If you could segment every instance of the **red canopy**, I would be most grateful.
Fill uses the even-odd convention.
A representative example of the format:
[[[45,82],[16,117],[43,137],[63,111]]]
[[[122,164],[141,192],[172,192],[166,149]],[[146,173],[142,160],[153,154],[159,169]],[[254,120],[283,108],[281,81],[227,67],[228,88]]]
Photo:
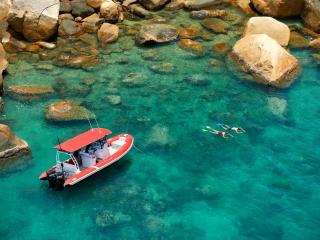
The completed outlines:
[[[107,129],[99,128],[95,128],[90,130],[89,130],[69,140],[54,147],[55,148],[62,151],[67,152],[73,152],[78,150],[102,138],[107,135],[111,134],[111,131]]]

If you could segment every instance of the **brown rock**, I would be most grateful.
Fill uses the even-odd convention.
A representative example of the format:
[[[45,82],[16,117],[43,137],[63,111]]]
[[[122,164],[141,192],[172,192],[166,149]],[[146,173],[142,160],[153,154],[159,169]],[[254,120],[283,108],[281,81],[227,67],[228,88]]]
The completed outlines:
[[[99,60],[93,55],[94,56],[90,56],[80,55],[82,56],[78,56],[70,58],[66,61],[66,64],[70,67],[74,68],[78,68],[89,69],[93,67],[99,63]]]
[[[19,158],[28,155],[31,151],[26,141],[16,136],[13,132],[7,125],[1,124],[0,125],[0,159],[1,165],[5,164],[5,160]]]
[[[129,11],[134,14],[142,18],[147,18],[147,19],[152,17],[152,13],[144,8],[142,5],[138,4],[132,4],[128,6]]]
[[[185,0],[185,7],[189,9],[202,9],[210,7],[217,5],[218,5],[224,2],[225,1],[219,0]]]
[[[45,40],[50,38],[56,34],[58,26],[59,5],[59,0],[44,0],[39,2],[38,0],[29,0],[28,2],[22,1],[14,1],[10,10],[9,14],[8,21],[12,29],[19,33],[23,34],[23,35],[27,40],[32,41]]]
[[[290,38],[289,47],[292,48],[308,48],[309,46],[309,41],[307,39],[297,32],[293,31],[292,33],[291,31]]]
[[[202,29],[196,25],[192,25],[191,27],[187,28],[183,28],[179,30],[179,37],[182,38],[193,39],[201,37],[203,33]]]
[[[27,85],[26,85],[12,85],[8,87],[7,92],[8,95],[13,98],[20,101],[25,101],[38,100],[38,99],[47,97],[53,94],[54,92],[53,88],[50,86]]]
[[[107,43],[116,42],[119,36],[119,28],[117,25],[106,23],[104,23],[100,28],[97,33],[97,36],[100,42]]]
[[[120,13],[120,6],[116,3],[111,0],[106,0],[101,4],[100,11],[100,17],[104,18],[107,22],[113,23],[117,23],[119,19]]]
[[[95,9],[99,9],[104,0],[86,0],[88,6],[89,6]]]
[[[219,43],[215,43],[212,47],[212,50],[217,53],[221,55],[225,55],[231,48],[231,46],[226,42],[217,42]]]
[[[320,33],[320,1],[318,0],[305,0],[305,6],[301,16],[307,25],[315,31],[319,33]]]
[[[265,34],[257,34],[255,35],[250,35],[243,38],[238,41],[233,48],[231,56],[243,71],[250,74],[256,82],[277,87],[284,87],[288,86],[294,76],[298,74],[300,70],[299,64],[296,58],[290,54],[283,48],[276,41]]]
[[[100,27],[103,24],[104,20],[103,18],[100,18],[98,14],[95,13],[90,16],[82,20],[82,26],[85,32],[97,32],[97,31]]]
[[[151,10],[156,10],[161,8],[168,2],[170,1],[168,0],[139,0],[140,4],[144,6],[146,9]]]
[[[220,19],[214,18],[208,18],[201,21],[202,26],[203,26],[208,29],[216,33],[226,33],[229,28],[230,28],[230,25],[226,22]]]
[[[71,0],[72,11],[72,15],[76,17],[80,17],[84,18],[89,16],[93,14],[94,13],[94,9],[91,7],[87,5],[86,0],[73,0],[72,2]]]
[[[263,14],[264,15],[275,17],[294,17],[299,16],[303,9],[304,4],[304,0],[251,0],[251,2],[257,11]]]
[[[320,49],[320,38],[316,38],[318,39],[315,39],[309,42],[309,46],[315,49]]]
[[[85,122],[88,118],[93,119],[95,115],[85,108],[79,105],[73,101],[71,100],[58,100],[60,101],[54,103],[47,106],[45,110],[45,116],[47,120],[52,121],[62,122],[65,121],[78,121],[85,120]]]
[[[196,54],[199,55],[201,55],[205,53],[205,49],[203,45],[201,43],[188,39],[181,39],[179,42],[179,47],[181,47],[181,48]]]
[[[184,8],[185,4],[185,0],[172,0],[167,4],[165,5],[165,9],[170,11],[174,11]]]
[[[190,13],[190,17],[194,19],[198,19],[213,18],[218,17],[218,18],[222,17],[226,15],[226,11],[224,10],[200,10],[198,11],[193,11]]]

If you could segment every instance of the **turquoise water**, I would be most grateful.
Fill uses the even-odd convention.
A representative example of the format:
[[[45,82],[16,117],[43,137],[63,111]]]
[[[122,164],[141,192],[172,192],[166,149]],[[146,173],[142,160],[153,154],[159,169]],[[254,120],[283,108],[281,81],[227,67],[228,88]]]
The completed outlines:
[[[207,239],[269,239],[320,239],[320,212],[319,141],[318,122],[320,105],[317,97],[320,93],[319,67],[313,62],[308,50],[292,50],[293,54],[299,59],[304,71],[289,89],[273,89],[247,82],[233,75],[224,58],[212,52],[209,47],[215,42],[227,38],[231,45],[237,38],[237,33],[229,35],[215,36],[213,40],[204,43],[208,50],[205,56],[199,57],[179,48],[177,43],[145,47],[133,46],[132,37],[121,37],[118,43],[100,49],[100,63],[89,71],[55,66],[50,70],[40,70],[38,65],[49,62],[26,60],[30,63],[12,62],[12,72],[5,77],[6,86],[21,83],[51,85],[58,79],[64,79],[69,87],[67,93],[36,101],[23,102],[5,96],[6,108],[1,121],[9,124],[18,135],[29,142],[33,152],[32,158],[20,161],[15,165],[0,172],[0,235],[2,239]],[[61,192],[48,190],[47,183],[38,181],[39,174],[54,163],[55,153],[51,147],[57,143],[57,135],[61,139],[67,139],[89,128],[88,122],[57,124],[45,122],[44,110],[47,105],[61,98],[74,99],[96,113],[100,126],[111,129],[114,133],[127,132],[134,135],[136,147],[119,162],[73,187]],[[240,126],[246,129],[248,133],[225,139],[201,132],[202,127],[208,125],[214,127],[219,122]],[[175,65],[173,73],[155,73],[149,66],[165,62]],[[142,56],[148,49],[160,52],[160,61],[145,60]],[[132,87],[122,82],[131,72],[137,75],[139,85]],[[123,101],[120,105],[110,105],[107,99],[107,95],[119,95]],[[79,95],[79,86],[83,88],[82,80],[89,77],[95,82]],[[219,68],[207,67],[214,58],[224,62]],[[128,49],[119,51],[120,42],[125,42],[129,45]],[[178,25],[182,14],[171,21]],[[30,59],[30,54],[26,54],[26,59]]]

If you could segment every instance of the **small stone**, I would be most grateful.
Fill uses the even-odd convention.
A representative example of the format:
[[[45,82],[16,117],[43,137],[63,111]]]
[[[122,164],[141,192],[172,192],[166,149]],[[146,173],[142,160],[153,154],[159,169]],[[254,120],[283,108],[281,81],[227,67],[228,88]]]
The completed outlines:
[[[226,11],[224,10],[201,10],[197,11],[193,11],[190,13],[190,17],[194,19],[198,19],[213,18],[217,17],[220,18],[226,15]]]
[[[53,49],[57,46],[53,43],[50,43],[42,41],[38,41],[34,44],[36,44],[44,48],[49,49]]]
[[[133,73],[129,73],[122,81],[123,84],[127,87],[140,87],[144,85],[146,80],[144,76],[140,73],[136,73],[132,72]]]
[[[320,38],[316,38],[318,39],[315,39],[309,42],[309,46],[312,48],[316,49],[320,49]]]

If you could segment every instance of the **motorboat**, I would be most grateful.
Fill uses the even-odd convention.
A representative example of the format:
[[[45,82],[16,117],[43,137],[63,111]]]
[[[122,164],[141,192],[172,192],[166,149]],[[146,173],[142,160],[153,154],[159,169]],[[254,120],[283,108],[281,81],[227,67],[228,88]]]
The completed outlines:
[[[134,139],[130,134],[125,134],[123,133],[108,139],[106,138],[112,133],[110,130],[102,128],[93,128],[85,132],[84,132],[77,136],[57,145],[53,148],[57,149],[56,156],[56,164],[42,173],[39,177],[40,180],[47,180],[49,184],[49,187],[58,190],[63,190],[65,187],[74,185],[79,182],[94,174],[119,160],[129,152],[133,145]]]

